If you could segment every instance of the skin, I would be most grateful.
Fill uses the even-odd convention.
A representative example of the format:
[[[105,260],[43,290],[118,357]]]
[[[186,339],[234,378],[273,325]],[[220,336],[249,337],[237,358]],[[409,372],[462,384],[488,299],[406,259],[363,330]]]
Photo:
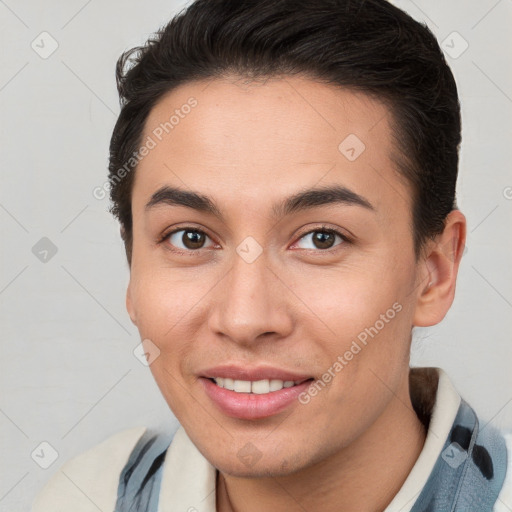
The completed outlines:
[[[219,511],[382,511],[400,489],[423,447],[426,432],[412,408],[409,393],[409,354],[412,326],[431,326],[441,321],[451,305],[466,232],[466,220],[458,209],[449,214],[444,232],[426,246],[423,256],[417,261],[413,250],[411,189],[395,170],[389,110],[375,99],[296,76],[251,83],[230,75],[221,79],[188,83],[168,93],[151,111],[144,132],[145,137],[193,95],[199,103],[141,162],[137,168],[132,197],[133,251],[126,307],[143,340],[148,338],[162,351],[150,368],[165,399],[195,445],[218,470],[216,503]],[[206,395],[197,376],[206,368],[230,362],[246,366],[267,365],[311,375],[318,380],[349,347],[358,334],[374,324],[396,302],[402,309],[308,404],[295,403],[277,415],[260,420],[242,420],[225,416]],[[271,205],[306,187],[341,184],[367,199],[375,210],[347,204],[321,206],[279,218],[272,217]],[[225,220],[181,206],[161,205],[146,210],[145,205],[163,184],[210,195],[221,211]],[[207,233],[202,249],[183,246],[182,232],[160,241],[167,232],[189,226]],[[349,161],[337,147],[350,134],[356,134],[367,148],[355,161]],[[336,236],[331,248],[314,245],[313,235],[325,225],[353,238],[350,243]],[[264,250],[254,262],[248,264],[236,251],[237,246],[250,235]],[[236,453],[249,443],[255,446],[262,458],[248,466]]]

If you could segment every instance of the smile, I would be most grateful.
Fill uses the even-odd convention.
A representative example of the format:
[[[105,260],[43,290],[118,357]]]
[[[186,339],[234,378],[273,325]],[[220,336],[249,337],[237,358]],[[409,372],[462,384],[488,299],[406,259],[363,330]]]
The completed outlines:
[[[278,391],[284,388],[289,388],[299,384],[303,381],[295,381],[289,380],[285,381],[277,379],[266,379],[254,381],[244,380],[235,380],[230,378],[214,377],[213,380],[219,387],[239,393],[265,394]]]
[[[285,410],[289,410],[294,407],[301,406],[298,399],[300,394],[307,390],[314,378],[295,380],[269,379],[248,380],[242,379],[234,379],[230,377],[201,377],[199,381],[205,394],[209,399],[214,407],[224,415],[241,420],[257,420],[274,416]]]

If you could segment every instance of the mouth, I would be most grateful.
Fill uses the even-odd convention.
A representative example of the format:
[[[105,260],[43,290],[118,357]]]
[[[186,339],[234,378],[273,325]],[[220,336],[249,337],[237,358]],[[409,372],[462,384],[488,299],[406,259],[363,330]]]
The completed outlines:
[[[304,382],[313,380],[313,378],[302,379],[295,381],[291,380],[269,379],[265,379],[253,381],[249,380],[241,380],[224,377],[216,377],[208,379],[219,387],[225,389],[238,393],[255,394],[261,395],[279,391],[285,388],[289,388],[300,385]]]
[[[298,398],[310,385],[314,378],[309,376],[297,375],[287,372],[269,369],[251,370],[229,367],[223,367],[209,371],[199,378],[205,393],[217,409],[227,416],[238,419],[253,420],[268,418],[278,414],[284,410],[300,405]]]

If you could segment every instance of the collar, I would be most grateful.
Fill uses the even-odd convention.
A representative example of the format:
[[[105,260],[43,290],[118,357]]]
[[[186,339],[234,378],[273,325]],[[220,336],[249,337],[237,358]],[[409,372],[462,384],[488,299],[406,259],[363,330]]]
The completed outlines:
[[[411,395],[413,399],[413,404],[417,412],[421,410],[425,416],[430,416],[427,434],[424,446],[415,464],[401,488],[384,512],[406,512],[410,511],[424,487],[444,447],[445,441],[455,420],[462,399],[451,382],[445,371],[439,368],[413,368],[410,373]],[[435,403],[431,400],[435,395]]]
[[[384,512],[409,512],[423,489],[443,449],[445,441],[456,417],[461,402],[461,398],[447,375],[441,368],[415,368],[410,370],[410,383],[413,405],[420,419],[428,423],[428,430],[424,446],[416,462],[402,487]],[[170,510],[194,510],[194,512],[216,512],[216,470],[192,443],[182,426],[180,426],[166,454],[163,470],[158,511],[162,512]]]

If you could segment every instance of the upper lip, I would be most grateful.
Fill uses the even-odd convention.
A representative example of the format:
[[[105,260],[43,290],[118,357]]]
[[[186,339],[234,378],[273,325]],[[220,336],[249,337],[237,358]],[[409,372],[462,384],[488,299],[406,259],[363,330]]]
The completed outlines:
[[[226,378],[230,378],[234,380],[256,381],[269,379],[270,380],[274,379],[278,380],[300,382],[311,379],[311,375],[300,374],[290,371],[278,368],[265,366],[255,367],[246,367],[234,365],[222,365],[220,366],[212,367],[205,370],[200,373],[200,377],[211,378],[219,377]]]

